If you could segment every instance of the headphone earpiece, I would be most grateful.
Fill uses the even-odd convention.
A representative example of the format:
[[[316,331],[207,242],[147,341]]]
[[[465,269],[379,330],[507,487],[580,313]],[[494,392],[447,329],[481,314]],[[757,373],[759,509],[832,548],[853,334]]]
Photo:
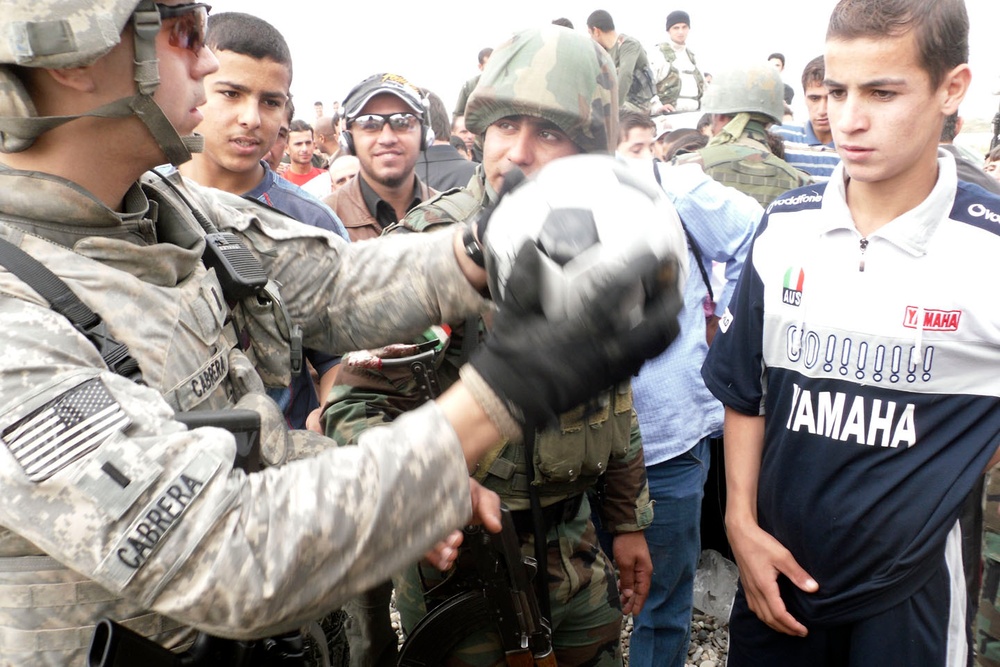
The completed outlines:
[[[422,107],[421,122],[421,142],[422,150],[426,150],[432,145],[435,140],[436,136],[430,123],[430,98],[423,94],[420,99]]]
[[[355,148],[352,134],[349,130],[345,129],[340,132],[338,141],[341,151],[343,154],[352,156],[355,155]]]

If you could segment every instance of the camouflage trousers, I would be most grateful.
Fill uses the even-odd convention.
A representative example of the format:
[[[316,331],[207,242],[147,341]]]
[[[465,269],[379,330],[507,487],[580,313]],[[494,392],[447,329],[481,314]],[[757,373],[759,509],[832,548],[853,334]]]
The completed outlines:
[[[976,664],[982,667],[1000,667],[1000,470],[994,468],[987,475],[983,518],[982,571],[982,584],[975,630]]]
[[[552,614],[553,642],[555,656],[560,667],[586,666],[601,667],[620,667],[623,663],[620,641],[622,615],[615,573],[609,559],[600,548],[594,525],[589,519],[590,506],[585,497],[575,519],[551,527],[547,534],[548,554],[547,573]],[[397,607],[405,630],[410,631],[426,612],[422,586],[431,587],[441,581],[442,574],[426,566],[416,566],[395,579]],[[446,664],[452,667],[489,667],[507,665],[496,632],[484,632],[470,637],[460,644]],[[534,557],[534,541],[530,534],[520,536],[522,554]]]

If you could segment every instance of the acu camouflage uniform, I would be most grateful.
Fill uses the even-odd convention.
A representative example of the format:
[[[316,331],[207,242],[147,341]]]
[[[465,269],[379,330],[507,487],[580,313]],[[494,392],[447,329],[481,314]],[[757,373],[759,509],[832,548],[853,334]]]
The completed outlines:
[[[552,610],[553,639],[559,665],[621,665],[620,630],[622,617],[614,570],[599,546],[586,493],[604,472],[607,492],[600,510],[604,524],[614,533],[643,530],[653,519],[637,425],[627,385],[607,391],[597,406],[582,406],[561,416],[559,428],[537,433],[533,465],[542,505],[563,515],[549,527],[547,572]],[[617,139],[617,86],[612,62],[596,42],[566,30],[549,28],[520,34],[494,52],[467,107],[466,125],[482,138],[488,126],[502,117],[524,114],[549,120],[564,130],[584,152],[611,152]],[[351,443],[365,428],[396,417],[419,402],[419,392],[411,374],[390,374],[351,361],[350,354],[339,375],[345,384],[335,387],[326,416],[327,434],[343,444]],[[431,231],[470,219],[494,197],[481,166],[466,189],[446,192],[412,210],[397,226],[386,231],[388,235]],[[511,509],[525,514],[529,506],[525,455],[522,444],[500,443],[479,465],[473,477],[497,493]],[[407,631],[427,612],[423,597],[424,585],[431,586],[443,576],[435,570],[417,566],[396,579],[396,601]],[[455,380],[462,357],[483,332],[479,322],[467,322],[454,327],[447,350],[439,358],[438,376],[443,389]],[[449,664],[468,665],[505,665],[497,636],[487,633],[466,639]],[[520,533],[523,554],[534,557],[534,543],[530,529]]]
[[[0,479],[4,492],[0,521],[0,665],[82,665],[96,619],[108,616],[171,648],[191,640],[191,626],[230,638],[259,638],[296,628],[411,562],[468,514],[467,474],[454,432],[433,404],[407,415],[389,429],[369,430],[354,449],[327,448],[329,441],[312,433],[287,431],[279,408],[264,394],[265,383],[283,387],[288,381],[288,327],[301,326],[306,345],[333,352],[373,344],[478,310],[481,303],[454,261],[450,234],[388,240],[376,247],[349,244],[322,230],[302,225],[238,197],[175,182],[218,228],[241,236],[272,279],[273,303],[250,298],[229,309],[215,274],[201,263],[205,234],[184,203],[155,176],[128,191],[125,214],[114,213],[76,185],[49,175],[0,168],[0,234],[45,264],[105,321],[110,334],[128,346],[149,386],[139,385],[109,371],[94,345],[21,280],[0,269],[0,321],[5,332],[0,358]],[[40,474],[12,445],[18,428],[45,409],[69,410],[79,391],[102,398],[120,421],[104,438]],[[269,464],[290,463],[251,476],[233,468],[235,445],[229,432],[212,428],[188,430],[174,419],[174,411],[231,408],[250,408],[262,414],[263,455]],[[360,287],[374,281],[398,286],[375,297]],[[276,307],[280,281],[288,320]]]

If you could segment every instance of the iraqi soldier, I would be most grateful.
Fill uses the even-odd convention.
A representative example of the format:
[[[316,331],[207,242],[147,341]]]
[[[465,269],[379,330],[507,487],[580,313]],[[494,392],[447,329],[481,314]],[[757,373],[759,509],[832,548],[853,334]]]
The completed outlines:
[[[774,154],[769,144],[768,126],[781,121],[784,106],[782,81],[776,70],[767,63],[720,72],[705,94],[702,107],[712,117],[713,137],[708,146],[675,162],[697,161],[702,162],[705,172],[716,180],[752,196],[765,207],[784,192],[808,183],[808,175],[796,169]]]
[[[415,334],[441,319],[453,321],[480,311],[485,276],[465,250],[460,233],[425,234],[354,247],[325,230],[303,226],[246,200],[184,183],[177,174],[146,172],[157,164],[184,162],[197,147],[190,134],[201,119],[205,78],[218,64],[204,44],[207,5],[173,0],[21,0],[5,3],[0,23],[0,251],[0,324],[5,332],[0,364],[0,568],[0,665],[82,665],[96,621],[106,615],[168,649],[187,645],[195,628],[221,637],[250,640],[294,629],[412,562],[467,519],[473,506],[494,530],[499,528],[493,495],[469,483],[468,472],[497,439],[520,432],[512,414],[567,409],[571,404],[525,391],[541,384],[517,375],[532,364],[515,345],[502,351],[488,341],[478,349],[464,379],[444,395],[383,429],[371,429],[350,449],[328,448],[322,435],[285,430],[280,410],[265,394],[266,385],[286,386],[298,343],[333,353]],[[579,390],[574,403],[636,370],[640,358],[662,350],[675,314],[665,300],[653,300],[649,320],[615,345],[643,352],[619,356],[583,331],[501,311],[505,332],[531,335],[533,354],[594,351],[588,368],[576,373],[567,353],[559,383]],[[234,407],[253,411],[260,420],[260,457],[273,468],[246,471],[235,468],[236,440],[226,429],[185,427],[180,413],[219,410],[230,416]],[[442,567],[453,557],[453,544],[442,544],[430,555]],[[235,269],[218,259],[240,252]],[[367,293],[372,280],[386,286],[386,292]]]
[[[690,16],[686,11],[676,10],[669,13],[666,20],[667,41],[659,44],[653,53],[662,57],[656,59],[654,68],[656,72],[656,93],[662,106],[662,111],[667,113],[695,111],[699,109],[706,86],[705,78],[697,66],[695,55],[687,46],[687,39],[690,29]]]
[[[614,558],[619,569],[625,613],[640,611],[647,592],[651,570],[643,530],[652,519],[640,442],[628,383],[607,390],[596,408],[580,406],[560,417],[560,430],[539,431],[535,439],[535,466],[529,469],[523,444],[501,441],[475,470],[472,477],[496,492],[512,510],[524,554],[535,556],[529,487],[537,491],[547,534],[547,582],[552,611],[553,641],[559,665],[621,665],[620,633],[623,609],[612,563],[597,541],[587,494],[603,471],[606,490],[599,510],[603,523],[614,536]],[[558,26],[522,32],[496,49],[466,107],[466,120],[483,148],[484,161],[466,188],[449,191],[412,210],[388,235],[435,231],[472,218],[496,198],[506,174],[514,167],[529,175],[559,157],[581,153],[613,153],[617,143],[617,86],[613,62],[600,44]],[[368,355],[350,355],[341,372],[325,416],[328,434],[342,443],[352,443],[365,428],[400,415],[424,400],[412,372],[375,371]],[[457,380],[459,367],[480,342],[484,328],[478,319],[456,322],[437,370],[437,380],[444,388]],[[441,577],[433,568],[418,566],[396,580],[396,600],[407,632],[426,612],[422,593]],[[462,664],[489,665],[505,664],[496,635],[473,635],[456,650]],[[397,347],[383,353],[384,357],[400,352]]]

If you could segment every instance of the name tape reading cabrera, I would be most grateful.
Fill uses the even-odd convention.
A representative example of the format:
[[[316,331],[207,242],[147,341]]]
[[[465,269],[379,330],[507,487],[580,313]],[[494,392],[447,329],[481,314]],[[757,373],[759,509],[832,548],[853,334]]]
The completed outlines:
[[[213,477],[220,465],[220,460],[205,456],[199,456],[190,462],[170,482],[163,486],[144,508],[137,513],[136,518],[112,548],[98,569],[99,573],[124,587],[140,568],[145,565],[165,540],[166,536],[179,522],[187,510],[204,489],[207,482]],[[177,558],[183,558],[186,554],[177,551]]]

